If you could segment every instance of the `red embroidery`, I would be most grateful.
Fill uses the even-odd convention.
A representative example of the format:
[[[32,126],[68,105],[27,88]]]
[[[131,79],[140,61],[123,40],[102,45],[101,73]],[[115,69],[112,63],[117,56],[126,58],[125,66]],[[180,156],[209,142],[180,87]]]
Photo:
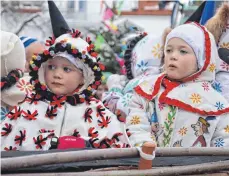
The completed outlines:
[[[19,146],[21,146],[23,141],[25,141],[26,137],[26,130],[22,131],[20,129],[19,133],[20,131],[20,135],[16,135],[14,140],[15,142],[15,144],[19,144]]]
[[[88,131],[88,135],[89,137],[94,138],[98,137],[98,131],[93,132],[95,128],[94,127],[90,127]]]
[[[54,133],[54,130],[52,130],[40,129],[39,132],[42,133]]]
[[[102,116],[106,113],[105,112],[104,113],[105,109],[102,105],[98,105],[96,109],[97,111],[97,115],[96,113],[97,117],[101,116],[99,117],[104,117]]]
[[[52,119],[57,116],[57,106],[53,107],[52,105],[50,109],[48,106],[48,109],[46,111],[45,117]]]
[[[53,98],[54,101],[50,103],[50,105],[60,107],[58,108],[62,107],[62,106],[64,103],[66,99],[66,97],[65,96],[60,98],[59,100],[55,95]]]
[[[9,118],[11,119],[9,120],[16,120],[20,117],[22,112],[20,107],[18,106],[19,107],[15,106],[14,106],[13,110],[9,112],[6,116]],[[13,111],[14,109],[14,113]]]
[[[17,147],[16,147],[8,146],[10,147],[5,147],[4,150],[7,151],[16,151],[17,149]]]
[[[2,128],[1,136],[7,136],[12,130],[12,125],[8,123],[3,124],[6,126]]]
[[[81,136],[78,131],[79,130],[75,129],[73,135],[73,136],[77,137],[81,137]]]
[[[91,108],[87,108],[84,115],[85,122],[89,121],[87,122],[91,123],[92,121],[92,115],[91,117],[92,112],[93,112]]]
[[[27,111],[26,113],[23,109],[22,112],[24,114],[23,117],[28,120],[36,120],[37,118],[35,117],[39,114],[38,113],[36,109],[32,114],[29,109],[28,111],[27,109]]]
[[[110,122],[111,117],[106,116],[106,119],[105,117],[101,117],[102,120],[100,120],[102,121],[98,120],[98,126],[100,126],[103,130],[104,126],[105,128],[109,126],[108,125],[111,121]]]
[[[38,138],[33,137],[33,140],[36,145],[37,150],[38,149],[42,149],[43,146],[46,145],[46,142],[45,142],[47,139],[52,137],[53,135],[54,137],[54,133],[52,133],[47,136],[48,137],[43,138],[43,135],[40,135],[36,137]]]

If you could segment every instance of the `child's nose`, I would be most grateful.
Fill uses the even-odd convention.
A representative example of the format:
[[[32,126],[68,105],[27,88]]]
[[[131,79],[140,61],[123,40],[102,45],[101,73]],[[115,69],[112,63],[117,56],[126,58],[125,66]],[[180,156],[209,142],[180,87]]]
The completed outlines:
[[[173,52],[172,53],[170,59],[173,60],[177,60],[178,59],[177,54],[177,52],[175,51]]]
[[[61,70],[57,69],[54,71],[54,78],[61,79],[62,77],[62,75]]]

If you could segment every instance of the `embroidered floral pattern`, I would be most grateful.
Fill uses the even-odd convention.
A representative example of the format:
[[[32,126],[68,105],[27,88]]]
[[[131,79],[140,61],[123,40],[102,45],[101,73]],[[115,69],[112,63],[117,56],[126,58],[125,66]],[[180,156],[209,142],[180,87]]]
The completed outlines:
[[[159,43],[158,43],[154,46],[153,47],[153,51],[152,49],[153,56],[159,59],[160,59],[162,54],[161,49],[161,47]]]
[[[124,89],[123,93],[124,92],[126,93],[130,91],[131,91],[138,85],[139,81],[140,80],[137,80],[133,82],[132,81],[128,83]]]
[[[223,104],[220,102],[216,102],[215,108],[216,106],[218,111],[219,110],[220,110],[224,108],[224,104]]]
[[[28,94],[32,93],[33,87],[34,86],[29,83],[30,82],[26,82],[23,78],[22,80],[18,82],[17,86],[20,90],[21,91],[26,92],[26,94]]]
[[[174,122],[176,113],[176,107],[172,106],[169,106],[170,110],[167,117],[166,121],[164,123],[164,132],[163,137],[164,135],[163,144],[164,147],[169,146],[170,141],[171,139],[171,135],[173,130],[173,126],[172,126]]]
[[[124,107],[128,106],[132,97],[132,95],[131,94],[127,94],[123,97],[122,102],[122,103]]]
[[[225,48],[229,49],[229,42],[223,42],[220,46],[221,48]]]
[[[209,70],[210,72],[214,72],[216,68],[216,65],[212,63],[212,64],[209,65]]]
[[[134,125],[136,125],[140,123],[140,117],[138,116],[133,116],[131,120],[131,124]]]
[[[214,144],[215,144],[215,147],[223,147],[225,142],[224,143],[224,139],[222,138],[220,138],[216,140]]]
[[[221,93],[222,91],[222,87],[220,83],[215,83],[214,82],[213,87],[217,92]]]
[[[229,125],[228,125],[224,128],[225,132],[225,133],[229,133]]]
[[[159,103],[158,106],[161,112],[163,110],[166,105],[163,103]]]
[[[227,71],[229,71],[229,65],[227,63],[224,62],[219,66],[223,67],[221,68]]]
[[[190,99],[192,100],[192,103],[196,104],[201,103],[201,96],[198,94],[194,93],[192,94]]]
[[[180,128],[181,129],[177,132],[182,136],[185,136],[187,132],[188,131],[186,127],[184,127]]]
[[[138,65],[137,63],[138,68],[142,69],[140,70],[143,71],[147,68],[148,62],[144,62],[142,59],[141,61]]]
[[[209,90],[209,84],[207,82],[203,82],[205,83],[202,83],[202,86],[206,92],[207,91]]]
[[[1,107],[1,121],[3,121],[6,117],[7,113],[8,115],[9,109],[8,107],[7,107]]]

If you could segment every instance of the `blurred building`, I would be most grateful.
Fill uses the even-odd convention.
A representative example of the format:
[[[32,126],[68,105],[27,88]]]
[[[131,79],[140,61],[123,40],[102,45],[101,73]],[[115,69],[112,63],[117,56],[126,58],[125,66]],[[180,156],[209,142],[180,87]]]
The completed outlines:
[[[47,37],[51,35],[51,27],[49,19],[48,8],[46,1],[1,1],[2,8],[1,11],[1,23],[2,21],[1,29],[4,30],[14,32],[20,35],[26,35],[38,38],[42,40]],[[154,35],[160,34],[164,28],[170,26],[170,21],[171,9],[159,10],[158,1],[124,0],[120,19],[125,19],[127,18],[142,27],[148,32],[156,33]],[[56,4],[62,13],[71,28],[78,28],[82,30],[85,27],[93,26],[97,26],[101,22],[103,13],[101,11],[101,0],[78,0],[60,1],[54,0]],[[112,0],[103,0],[112,8]]]

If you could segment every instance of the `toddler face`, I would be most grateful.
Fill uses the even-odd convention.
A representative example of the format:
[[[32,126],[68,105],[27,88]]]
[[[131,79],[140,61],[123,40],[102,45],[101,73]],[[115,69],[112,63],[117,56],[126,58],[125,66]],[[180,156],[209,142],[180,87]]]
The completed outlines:
[[[182,79],[187,77],[195,73],[198,69],[197,64],[197,60],[195,54],[193,50],[184,40],[177,38],[173,38],[169,40],[165,49],[164,57],[165,67],[165,71],[169,79],[180,81],[182,81]]]
[[[69,61],[65,58],[57,56],[54,59],[50,59],[48,62],[45,66],[45,80],[46,84],[51,91],[52,92],[57,95],[65,95],[72,94],[75,90],[77,88],[82,84],[83,84],[83,73],[78,69]]]

